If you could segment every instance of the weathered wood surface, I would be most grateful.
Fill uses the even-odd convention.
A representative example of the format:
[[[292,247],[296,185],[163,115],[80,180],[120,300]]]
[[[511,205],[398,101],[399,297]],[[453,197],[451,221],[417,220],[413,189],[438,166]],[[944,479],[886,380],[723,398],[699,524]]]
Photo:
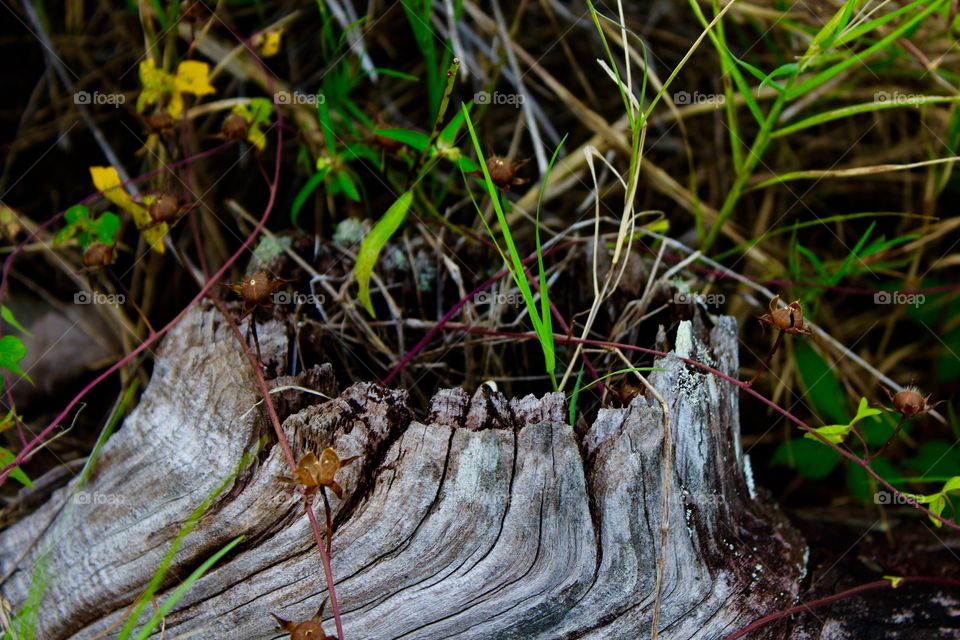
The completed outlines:
[[[342,456],[362,456],[338,475],[345,501],[335,499],[334,572],[347,638],[649,638],[661,524],[663,418],[659,403],[638,397],[627,410],[602,410],[581,444],[567,423],[562,394],[508,400],[483,386],[472,396],[459,389],[439,391],[423,423],[406,408],[404,393],[364,383],[354,385],[329,402],[318,398],[283,422],[297,454],[332,444]],[[92,638],[116,623],[147,583],[187,515],[234,469],[238,459],[271,428],[259,414],[253,375],[216,311],[192,311],[162,344],[151,381],[135,411],[108,443],[79,501],[62,488],[39,510],[0,535],[0,570],[7,575],[0,592],[15,605],[24,601],[39,551],[49,551],[49,580],[40,621],[42,638]],[[738,397],[734,386],[690,368],[671,354],[649,378],[669,406],[674,452],[660,628],[662,638],[715,638],[765,613],[791,605],[804,567],[804,541],[772,504],[747,485],[738,440]],[[268,446],[185,539],[165,588],[172,588],[202,561],[236,535],[247,540],[198,582],[166,620],[166,638],[275,638],[281,635],[270,613],[294,620],[310,618],[326,595],[323,572],[299,498],[276,477],[288,473],[278,447]],[[711,331],[680,324],[677,352],[711,362],[729,374],[737,371],[737,340],[734,320],[723,317]],[[286,342],[279,325],[259,328],[264,357],[282,371]],[[328,370],[316,369],[311,383],[335,394]],[[295,410],[304,396],[284,392],[284,404]]]

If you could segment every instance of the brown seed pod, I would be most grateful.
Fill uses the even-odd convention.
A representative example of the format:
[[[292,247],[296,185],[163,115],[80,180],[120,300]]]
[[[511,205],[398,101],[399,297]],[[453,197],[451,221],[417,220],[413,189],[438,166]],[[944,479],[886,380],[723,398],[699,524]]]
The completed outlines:
[[[773,297],[769,304],[769,313],[762,316],[759,319],[762,323],[771,325],[784,332],[793,335],[812,335],[812,331],[805,326],[802,308],[799,301],[791,302],[786,308],[778,308],[779,295]]]
[[[286,632],[290,634],[290,640],[337,640],[336,635],[327,635],[322,627],[322,614],[327,600],[324,600],[316,615],[311,619],[296,623],[281,618],[275,614],[271,614],[275,618],[282,629]]]
[[[257,272],[247,277],[239,283],[223,285],[240,295],[244,302],[244,308],[241,319],[248,315],[258,307],[269,308],[273,306],[273,294],[292,281],[281,279],[274,279],[265,272]]]
[[[152,201],[148,207],[148,211],[152,219],[158,223],[162,222],[171,223],[176,221],[180,216],[183,211],[176,196],[170,193],[163,193],[158,196]]]
[[[355,461],[357,456],[341,460],[335,450],[331,447],[327,447],[321,453],[319,458],[312,452],[308,452],[302,456],[298,463],[294,478],[280,477],[285,481],[304,485],[311,493],[322,487],[329,488],[338,498],[342,499],[342,489],[335,480],[336,473],[343,467]]]
[[[487,159],[486,165],[492,181],[501,189],[508,192],[511,186],[519,186],[528,183],[529,179],[520,177],[516,175],[518,171],[529,162],[529,159],[516,162],[512,162],[505,158],[494,155]]]
[[[158,111],[145,118],[144,122],[150,134],[164,134],[169,132],[173,129],[174,121],[172,117],[165,111]]]
[[[242,140],[246,138],[249,130],[249,125],[245,119],[239,114],[235,113],[230,113],[224,120],[222,126],[221,133],[223,137],[232,140]]]
[[[492,182],[499,188],[504,191],[509,191],[511,186],[517,186],[525,184],[529,182],[529,178],[523,178],[516,175],[518,171],[529,162],[529,159],[513,162],[500,156],[492,155],[486,159],[486,166]],[[483,170],[477,170],[469,173],[475,175],[483,175]]]
[[[112,245],[107,245],[100,243],[94,243],[87,248],[84,253],[82,258],[85,268],[92,270],[106,267],[114,262],[114,253],[115,247]]]
[[[929,402],[931,395],[923,396],[917,388],[911,386],[894,393],[887,389],[885,390],[894,406],[895,411],[908,418],[927,413],[943,401],[932,403]]]

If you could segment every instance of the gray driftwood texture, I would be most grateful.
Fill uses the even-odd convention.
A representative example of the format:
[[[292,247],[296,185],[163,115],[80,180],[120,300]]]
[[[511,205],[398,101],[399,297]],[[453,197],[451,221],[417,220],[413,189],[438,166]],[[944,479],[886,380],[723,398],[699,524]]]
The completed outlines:
[[[562,394],[508,400],[483,386],[472,396],[460,389],[439,391],[423,423],[405,406],[406,394],[361,382],[329,401],[284,391],[277,403],[295,412],[283,422],[297,453],[333,444],[341,456],[361,456],[338,476],[345,501],[335,499],[334,571],[347,639],[534,638],[642,638],[650,636],[660,535],[664,422],[659,402],[638,396],[628,409],[603,409],[581,443],[569,426]],[[86,486],[72,497],[73,484],[55,493],[42,509],[0,534],[1,594],[17,606],[25,600],[39,553],[48,557],[48,581],[37,638],[92,638],[115,625],[148,582],[189,513],[233,472],[244,453],[271,432],[258,407],[254,378],[230,332],[214,310],[192,311],[162,343],[151,382],[137,407],[107,444]],[[767,612],[791,606],[804,568],[804,542],[775,507],[751,486],[740,451],[736,387],[685,365],[673,352],[649,378],[667,403],[674,449],[659,637],[715,639]],[[180,548],[159,600],[210,555],[241,533],[246,540],[199,581],[166,619],[166,638],[252,639],[281,637],[271,612],[296,621],[313,616],[326,594],[324,576],[300,499],[276,477],[289,472],[273,441],[220,497]],[[737,372],[736,325],[722,317],[711,331],[685,321],[679,328],[675,352],[711,363],[731,375]],[[278,324],[259,330],[264,358],[282,368],[287,343]],[[318,368],[298,381],[336,394],[329,369]],[[334,633],[328,605],[326,630]]]

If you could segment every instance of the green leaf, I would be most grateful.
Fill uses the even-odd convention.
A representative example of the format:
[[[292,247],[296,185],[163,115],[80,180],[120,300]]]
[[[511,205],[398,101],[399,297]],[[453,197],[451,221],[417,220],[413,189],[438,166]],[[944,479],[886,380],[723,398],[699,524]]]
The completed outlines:
[[[29,377],[21,368],[20,363],[26,354],[26,349],[19,337],[7,335],[0,338],[0,367],[9,371],[23,378],[32,383],[32,381]]]
[[[350,175],[345,171],[338,171],[335,175],[336,180],[339,187],[339,191],[345,195],[349,199],[355,202],[360,202],[360,195]]]
[[[544,319],[536,306],[529,282],[505,214],[499,191],[493,182],[478,138],[468,113],[466,105],[461,105],[461,109],[464,114],[469,133],[483,174],[483,184],[492,202],[506,247],[506,251],[500,245],[495,235],[484,217],[481,209],[469,187],[469,181],[464,173],[463,177],[468,186],[467,191],[476,210],[503,261],[520,291],[544,355],[545,368],[555,386],[556,355],[552,332],[548,331],[550,318]],[[539,252],[540,264],[542,276],[542,252]],[[541,294],[548,295],[545,289]]]
[[[843,442],[852,429],[852,425],[828,425],[814,429],[815,432],[819,434],[830,443],[837,444]],[[804,438],[823,443],[823,441],[812,433],[805,433]]]
[[[858,258],[860,252],[872,233],[877,223],[874,220],[869,226],[867,230],[847,256],[843,263],[839,268],[835,270],[834,274],[829,281],[830,285],[835,285],[839,283],[847,273],[854,259]]]
[[[134,631],[144,610],[151,601],[163,582],[183,542],[196,527],[201,519],[218,500],[221,494],[234,484],[238,475],[255,459],[265,441],[261,440],[249,451],[243,455],[239,463],[229,475],[206,496],[190,514],[171,543],[147,585],[133,605],[132,610],[118,636],[118,640],[127,640]],[[213,558],[219,558],[218,554]]]
[[[834,450],[802,438],[797,438],[781,444],[774,453],[770,463],[774,465],[788,466],[795,469],[804,476],[811,479],[822,479],[827,477],[838,464],[840,457]]]
[[[290,216],[292,224],[297,225],[300,211],[307,200],[323,181],[329,171],[325,169],[314,173],[307,182],[300,190],[292,203]]]
[[[814,429],[814,431],[822,436],[829,442],[834,444],[838,444],[844,441],[851,431],[856,423],[864,419],[881,414],[881,410],[869,407],[868,402],[866,398],[861,398],[858,407],[855,417],[846,424],[838,424],[825,426]],[[819,442],[823,444],[822,440],[812,433],[805,433],[805,438]]]
[[[802,254],[815,268],[819,276],[825,280],[829,279],[827,271],[822,261],[811,251],[798,243],[795,245],[796,251]]]
[[[120,227],[120,217],[113,213],[109,211],[105,212],[95,220],[91,222],[90,230],[99,242],[106,245],[113,245]],[[80,245],[84,245],[83,240]]]
[[[261,151],[266,148],[266,135],[263,128],[270,123],[270,119],[274,106],[270,100],[260,97],[250,99],[249,103],[238,104],[231,111],[241,116],[248,125],[248,129],[246,139]]]
[[[779,92],[783,92],[784,88],[773,81],[774,78],[784,76],[794,75],[799,72],[799,67],[798,63],[788,63],[779,67],[763,78],[759,86],[759,91],[769,84],[772,86]]]
[[[23,485],[29,488],[33,488],[33,483],[23,470],[18,466],[12,469],[9,475]],[[0,467],[5,467],[15,460],[16,456],[6,448],[0,447]]]
[[[370,294],[370,281],[375,264],[382,249],[404,221],[413,201],[413,191],[411,190],[401,195],[391,206],[365,238],[358,252],[354,271],[359,289],[358,298],[371,317],[376,317]]]
[[[875,408],[870,408],[867,399],[863,397],[861,397],[856,414],[850,424],[854,424],[868,417],[879,415],[883,413],[882,410]]]
[[[797,342],[795,350],[799,375],[807,394],[810,398],[817,412],[824,414],[832,423],[843,424],[847,423],[847,413],[844,402],[846,395],[840,385],[834,372],[808,342]]]
[[[76,205],[67,210],[64,217],[67,223],[56,235],[54,239],[54,246],[61,245],[76,237],[80,246],[84,250],[96,241],[106,245],[114,245],[120,226],[120,218],[114,213],[107,211],[94,219],[90,217],[89,209],[83,205]]]
[[[755,119],[758,125],[762,125],[764,116],[750,88],[742,74],[737,67],[738,63],[747,66],[735,57],[726,45],[721,22],[717,22],[716,29],[708,30],[708,35],[720,56],[721,60],[723,73],[731,76],[733,82],[743,99],[748,109]],[[706,29],[709,24],[696,0],[689,0],[690,5],[702,27]]]
[[[956,491],[960,491],[960,476],[954,476],[945,483],[941,492],[945,494]]]
[[[918,453],[904,463],[907,467],[924,477],[949,477],[960,473],[960,449],[950,443],[943,440],[934,440],[921,445]]]
[[[936,495],[936,498],[929,504],[929,509],[934,515],[943,517],[942,515],[946,502],[945,496],[941,493]],[[933,518],[930,518],[933,523],[936,527],[942,527],[942,522]]]
[[[777,138],[791,135],[801,130],[839,119],[847,118],[860,114],[892,109],[916,108],[922,105],[955,102],[960,101],[960,96],[936,96],[920,95],[911,97],[902,96],[901,99],[884,101],[879,100],[847,106],[823,112],[778,129],[771,134],[771,138]],[[956,149],[950,149],[950,154],[955,154]]]
[[[584,367],[582,364],[576,379],[573,391],[572,391],[568,410],[569,414],[569,423],[571,427],[575,427],[576,419],[576,410],[580,392],[581,392],[582,382],[584,371]]]
[[[32,337],[32,334],[16,320],[12,311],[5,305],[0,305],[0,315],[5,322],[29,337]]]
[[[766,74],[760,69],[734,56],[732,60],[738,65],[745,69],[758,80],[766,84],[768,84],[780,93],[785,93],[785,88],[780,84],[771,80],[771,74]]]
[[[935,0],[931,3],[926,0],[918,0],[889,14],[897,14],[904,10],[910,12],[915,8],[919,9],[923,4],[928,5],[921,11],[912,13],[911,17],[905,20],[895,28],[887,31],[884,35],[869,47],[855,55],[845,55],[840,63],[836,64],[792,87],[787,94],[787,99],[791,101],[806,94],[829,81],[847,69],[856,65],[863,65],[864,61],[875,53],[886,50],[907,31],[922,22],[942,5],[945,0]],[[837,47],[841,46],[846,42],[854,39],[878,25],[883,18],[879,18],[851,31],[837,39]]]
[[[374,131],[375,135],[400,142],[416,150],[421,152],[425,150],[429,141],[429,135],[420,132],[407,129],[395,128],[390,129],[378,129]]]
[[[438,137],[438,141],[449,145],[453,145],[457,138],[460,129],[465,121],[465,113],[461,110],[453,116],[448,124],[444,126]],[[470,104],[465,106],[469,112]]]

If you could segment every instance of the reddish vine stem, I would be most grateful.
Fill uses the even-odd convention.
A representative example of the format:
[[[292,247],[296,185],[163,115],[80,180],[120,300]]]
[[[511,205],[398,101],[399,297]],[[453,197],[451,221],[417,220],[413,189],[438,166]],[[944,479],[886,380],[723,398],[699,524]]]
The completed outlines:
[[[254,355],[233,316],[216,294],[209,290],[208,296],[218,308],[230,326],[244,353],[252,366],[270,421],[276,433],[277,439],[291,472],[291,477],[296,477],[297,464],[290,444],[283,429],[269,392],[259,357]],[[338,603],[336,596],[330,558],[323,541],[323,534],[315,514],[305,486],[301,484],[298,487],[303,498],[304,505],[320,554],[339,640],[345,640]],[[252,313],[250,319],[251,325],[255,322]]]
[[[901,415],[900,419],[895,429],[889,438],[879,450],[867,458],[867,462],[871,462],[878,457],[890,446],[905,424],[907,419],[907,415]]]
[[[746,384],[748,386],[752,386],[767,369],[768,369],[772,359],[781,346],[785,332],[781,328],[778,332],[776,340],[771,350],[766,358],[762,363],[760,367]]]
[[[822,598],[773,613],[758,619],[727,636],[726,640],[738,640],[770,623],[797,613],[806,612],[818,607],[874,590],[885,589],[895,589],[904,584],[928,584],[960,588],[960,580],[920,576],[899,577],[897,587],[889,580],[885,579],[871,582]]]

